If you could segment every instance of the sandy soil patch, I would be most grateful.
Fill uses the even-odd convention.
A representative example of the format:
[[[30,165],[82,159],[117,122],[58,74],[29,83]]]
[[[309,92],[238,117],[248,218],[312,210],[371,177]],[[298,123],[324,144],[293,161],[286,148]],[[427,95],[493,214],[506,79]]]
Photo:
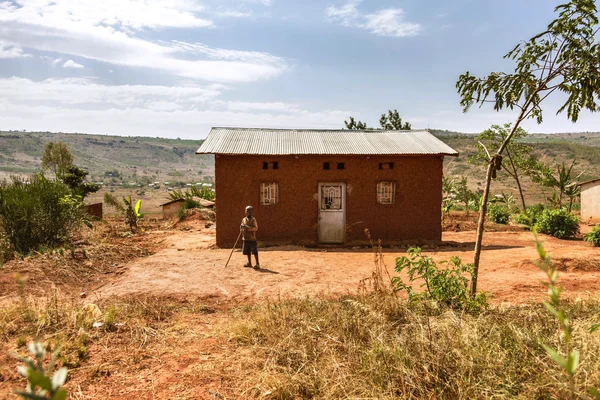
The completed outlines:
[[[97,287],[94,294],[103,297],[143,294],[211,299],[221,302],[245,303],[260,300],[303,296],[321,293],[339,294],[356,292],[362,279],[370,276],[374,268],[372,248],[335,249],[312,249],[294,246],[260,248],[261,271],[243,268],[245,257],[236,249],[228,268],[224,267],[231,250],[215,248],[214,229],[197,228],[175,231],[161,239],[163,248],[151,256],[135,260],[127,265],[123,274]],[[497,301],[518,302],[543,299],[545,292],[542,282],[544,276],[533,263],[536,258],[534,239],[529,231],[515,232],[490,232],[485,235],[479,281],[481,289],[492,293]],[[560,281],[565,287],[565,294],[569,296],[593,296],[600,290],[600,251],[582,240],[560,240],[543,235],[542,240],[547,250],[558,263],[561,270]],[[475,236],[475,231],[460,232],[444,232],[442,245],[425,248],[424,252],[437,260],[446,260],[453,256],[460,256],[464,262],[471,262]],[[395,258],[406,254],[404,248],[391,248],[382,250],[389,269],[392,274]]]

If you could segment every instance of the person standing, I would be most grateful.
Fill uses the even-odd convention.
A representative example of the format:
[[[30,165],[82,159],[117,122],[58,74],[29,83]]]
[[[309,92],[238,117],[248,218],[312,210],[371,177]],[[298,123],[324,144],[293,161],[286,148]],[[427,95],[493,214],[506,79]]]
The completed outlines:
[[[260,269],[257,246],[256,232],[258,229],[257,219],[253,216],[253,206],[246,206],[245,211],[246,216],[242,220],[240,228],[242,232],[242,253],[247,256],[248,262],[243,266],[248,267],[252,267],[251,260],[251,255],[254,254],[256,264],[253,268],[257,270]]]

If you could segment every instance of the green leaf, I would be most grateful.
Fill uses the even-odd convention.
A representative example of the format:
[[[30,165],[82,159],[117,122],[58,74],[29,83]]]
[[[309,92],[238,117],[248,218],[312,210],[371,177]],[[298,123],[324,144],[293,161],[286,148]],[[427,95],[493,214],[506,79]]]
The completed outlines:
[[[588,389],[588,393],[592,394],[596,400],[600,400],[600,392],[599,390],[593,387],[589,387]]]
[[[576,372],[579,364],[579,354],[577,350],[573,350],[568,356],[565,369],[571,376],[575,375]]]
[[[55,390],[59,389],[65,382],[67,377],[67,373],[68,371],[66,367],[62,367],[55,372],[52,378],[52,389]]]
[[[42,373],[36,370],[30,370],[28,374],[28,381],[34,386],[38,386],[42,389],[49,391],[52,391],[52,384],[49,378]]]
[[[35,394],[19,391],[15,391],[15,394],[22,397],[26,399],[35,400],[47,400],[46,396]]]
[[[566,369],[567,361],[553,349],[543,344],[541,345],[544,349],[552,359],[556,362],[564,369]]]
[[[53,395],[52,400],[65,400],[67,397],[67,393],[64,389],[60,389]]]
[[[600,329],[600,323],[596,324],[594,324],[589,330],[590,333],[592,333],[598,329],[599,327]]]
[[[563,322],[565,318],[564,312],[560,311],[553,307],[550,303],[544,302],[544,306],[560,321]]]

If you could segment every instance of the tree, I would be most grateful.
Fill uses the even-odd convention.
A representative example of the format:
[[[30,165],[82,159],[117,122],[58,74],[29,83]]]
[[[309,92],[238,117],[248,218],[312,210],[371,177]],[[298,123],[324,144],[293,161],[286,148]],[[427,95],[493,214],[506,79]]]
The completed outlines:
[[[598,97],[600,97],[600,44],[595,41],[599,23],[594,0],[573,0],[555,7],[558,17],[549,24],[546,30],[534,36],[528,41],[517,44],[505,57],[516,62],[514,73],[493,72],[485,78],[478,78],[467,72],[461,75],[456,84],[464,113],[474,104],[481,106],[492,102],[494,110],[499,111],[505,109],[518,110],[517,117],[508,134],[494,155],[489,156],[482,207],[479,219],[474,256],[474,274],[471,283],[471,293],[476,294],[478,273],[487,203],[493,171],[501,169],[502,155],[523,121],[529,118],[535,119],[538,124],[543,122],[542,104],[549,96],[558,90],[566,95],[565,103],[557,110],[557,114],[566,110],[568,119],[576,123],[582,108],[593,112],[598,111]]]
[[[473,191],[469,189],[468,184],[468,177],[462,177],[459,181],[455,182],[454,186],[456,195],[456,200],[465,204],[465,208],[467,218],[469,215],[470,208],[474,207],[477,203],[477,196]]]
[[[543,173],[548,169],[536,159],[538,158],[532,153],[532,146],[518,141],[520,139],[527,137],[528,133],[523,129],[519,127],[515,132],[513,136],[513,140],[509,142],[505,148],[505,154],[508,161],[501,163],[502,171],[515,180],[521,200],[521,204],[524,214],[526,211],[526,205],[525,198],[520,178],[524,175],[530,176],[535,182],[539,182]],[[508,123],[503,125],[493,125],[478,135],[476,144],[477,154],[470,158],[470,162],[487,164],[490,157],[490,153],[496,153],[510,132],[512,124]]]
[[[545,172],[541,182],[545,186],[557,189],[559,194],[558,197],[554,196],[556,205],[560,209],[562,206],[562,200],[563,196],[567,196],[569,199],[568,211],[571,212],[573,202],[580,193],[580,187],[578,183],[578,180],[581,175],[573,177],[573,168],[575,164],[575,160],[574,159],[570,166],[566,167],[565,162],[558,166],[555,175],[549,170]]]
[[[354,117],[350,116],[349,118],[350,122],[344,121],[344,123],[347,129],[352,130],[364,130],[373,129],[367,127],[366,123],[364,123],[359,120],[355,120]]]
[[[70,165],[64,172],[62,178],[63,183],[70,188],[74,195],[81,196],[82,200],[89,194],[98,191],[100,187],[96,184],[92,182],[86,182],[85,179],[89,173],[74,165]]]
[[[73,157],[65,142],[49,142],[45,148],[41,163],[41,167],[44,171],[48,169],[52,170],[57,177],[61,176],[68,167],[72,166],[73,162]]]
[[[388,109],[388,115],[384,114],[383,113],[379,121],[382,129],[387,130],[411,130],[411,124],[408,122],[402,123],[402,119],[396,109],[393,111]]]
[[[398,111],[395,109],[393,111],[389,109],[387,114],[382,114],[379,121],[381,127],[377,129],[388,130],[410,130],[412,125],[408,122],[403,123]],[[344,121],[346,129],[353,130],[371,130],[374,128],[367,127],[367,124],[359,120],[355,120],[354,117],[350,116],[348,121]]]

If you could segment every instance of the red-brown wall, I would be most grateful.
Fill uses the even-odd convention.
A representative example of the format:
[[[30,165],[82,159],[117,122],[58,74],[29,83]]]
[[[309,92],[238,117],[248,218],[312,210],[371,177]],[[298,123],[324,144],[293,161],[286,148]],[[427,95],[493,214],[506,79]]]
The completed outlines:
[[[382,239],[384,244],[410,241],[441,240],[442,156],[296,156],[275,156],[219,155],[215,158],[216,220],[217,245],[221,247],[232,247],[238,235],[240,223],[244,215],[245,206],[252,205],[259,227],[256,238],[261,242],[275,244],[279,243],[310,244],[317,243],[318,199],[318,182],[346,182],[346,244],[363,243],[367,240],[363,229],[368,228],[374,239]],[[396,181],[396,193],[395,204],[389,205],[377,204],[376,186],[379,181]],[[260,205],[260,183],[278,182],[279,186],[279,203],[274,205]],[[278,162],[279,169],[263,169],[263,162]],[[379,170],[379,163],[394,162],[394,168]],[[345,170],[337,170],[336,166],[339,161],[345,163]],[[331,162],[331,170],[323,170],[323,162]]]

